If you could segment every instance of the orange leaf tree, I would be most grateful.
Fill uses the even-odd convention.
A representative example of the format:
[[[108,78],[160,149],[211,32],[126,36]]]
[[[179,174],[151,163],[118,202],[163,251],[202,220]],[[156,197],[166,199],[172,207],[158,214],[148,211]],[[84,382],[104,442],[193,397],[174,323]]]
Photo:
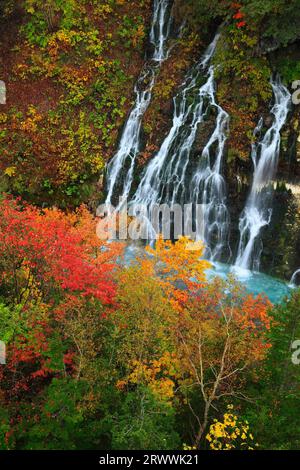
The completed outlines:
[[[192,419],[194,430],[194,445],[199,446],[203,439],[205,431],[211,419],[212,410],[229,397],[238,399],[246,398],[243,391],[247,378],[255,378],[256,369],[263,359],[268,346],[265,335],[269,325],[267,311],[270,304],[265,298],[249,296],[232,278],[227,281],[218,280],[208,283],[205,279],[205,269],[211,265],[200,257],[204,254],[202,244],[194,244],[185,237],[173,244],[168,241],[158,240],[156,247],[148,249],[150,256],[122,272],[119,282],[118,298],[119,306],[114,317],[119,347],[119,360],[124,372],[118,384],[120,388],[144,383],[162,400],[166,400],[170,403],[186,403]]]

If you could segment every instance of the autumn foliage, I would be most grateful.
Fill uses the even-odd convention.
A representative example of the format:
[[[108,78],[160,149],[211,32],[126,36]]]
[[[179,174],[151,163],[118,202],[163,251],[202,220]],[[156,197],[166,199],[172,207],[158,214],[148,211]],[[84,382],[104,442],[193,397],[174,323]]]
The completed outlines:
[[[120,243],[103,244],[96,236],[96,221],[84,206],[74,213],[66,214],[55,208],[42,210],[5,196],[0,207],[1,292],[5,303],[0,304],[1,323],[0,333],[7,345],[7,366],[0,368],[0,444],[2,448],[98,448],[104,446],[115,448],[172,448],[179,445],[181,438],[193,448],[214,447],[219,445],[219,427],[224,434],[227,446],[228,433],[219,419],[229,403],[247,399],[245,392],[248,383],[256,384],[271,345],[269,341],[270,322],[268,312],[270,304],[266,298],[249,296],[233,279],[206,281],[206,270],[212,266],[203,259],[203,245],[182,237],[175,243],[158,239],[155,247],[149,248],[129,266],[122,268],[118,263],[123,248]],[[179,432],[174,421],[183,415],[184,429]],[[243,439],[237,438],[232,445],[242,447]],[[213,447],[206,436],[213,435]],[[79,423],[84,432],[78,432]]]
[[[32,300],[38,293],[43,300],[53,299],[53,291],[64,291],[81,293],[84,297],[91,295],[106,303],[110,303],[114,295],[114,287],[111,276],[115,258],[119,250],[116,245],[110,245],[108,252],[105,251],[105,245],[101,246],[95,232],[95,222],[86,209],[82,207],[75,214],[65,215],[57,209],[47,209],[43,211],[28,205],[22,205],[17,201],[5,197],[0,207],[0,230],[1,280],[14,302],[19,303]]]
[[[183,237],[174,244],[159,239],[155,249],[148,249],[150,256],[140,260],[136,265],[121,273],[118,295],[118,306],[114,319],[119,333],[118,338],[120,353],[118,360],[126,374],[117,382],[117,387],[124,391],[133,386],[148,386],[158,400],[166,401],[170,407],[179,401],[187,404],[194,417],[196,430],[193,437],[194,445],[199,446],[208,425],[211,413],[216,404],[228,397],[242,398],[245,375],[257,379],[256,369],[263,360],[269,347],[265,337],[270,325],[267,313],[270,304],[266,298],[247,296],[232,279],[226,282],[219,280],[207,283],[204,271],[211,265],[200,258],[204,247],[199,243],[194,243]]]
[[[237,20],[236,26],[238,27],[236,28],[241,28],[245,26],[246,24],[245,18],[245,14],[242,10],[241,12],[242,5],[239,3],[232,3],[231,6],[232,9],[236,11],[233,15],[233,19],[236,20]]]
[[[81,315],[87,308],[89,312],[98,311],[92,315],[100,322],[104,314],[101,304],[109,309],[114,302],[116,288],[114,278],[116,267],[116,259],[120,254],[122,248],[120,244],[103,245],[96,236],[96,221],[84,207],[79,208],[77,212],[67,215],[56,209],[40,210],[6,196],[1,202],[0,209],[0,288],[5,297],[8,307],[1,304],[1,337],[7,344],[7,366],[0,368],[1,391],[0,400],[4,407],[14,403],[10,421],[12,425],[22,422],[19,409],[23,400],[29,399],[42,392],[51,378],[76,375],[79,379],[82,360],[77,361],[76,354],[80,350],[81,336],[85,324],[84,343],[87,347],[89,334],[89,318],[92,329],[94,320],[87,311],[82,320]],[[81,325],[80,334],[74,327]],[[8,437],[6,433],[6,445],[8,445]],[[91,355],[90,349],[85,355]]]

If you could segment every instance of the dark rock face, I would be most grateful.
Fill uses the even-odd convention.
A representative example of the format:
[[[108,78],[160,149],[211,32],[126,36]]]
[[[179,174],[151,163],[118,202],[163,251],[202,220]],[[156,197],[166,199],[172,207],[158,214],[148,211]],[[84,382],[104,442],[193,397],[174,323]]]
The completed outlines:
[[[299,207],[291,191],[284,186],[279,185],[275,193],[274,199],[273,214],[270,226],[265,231],[263,239],[264,243],[264,248],[262,256],[261,266],[263,270],[269,273],[289,280],[292,274],[300,264],[300,252],[299,248],[300,234],[300,218]]]
[[[270,37],[266,37],[268,38],[261,38],[261,39],[258,46],[256,51],[257,55],[264,55],[268,53],[273,52],[279,49],[280,47],[280,43],[276,38]]]

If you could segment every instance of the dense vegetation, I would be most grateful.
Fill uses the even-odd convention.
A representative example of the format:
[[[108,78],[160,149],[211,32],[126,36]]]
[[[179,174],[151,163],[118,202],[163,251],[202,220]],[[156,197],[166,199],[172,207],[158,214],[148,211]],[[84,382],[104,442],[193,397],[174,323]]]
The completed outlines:
[[[120,130],[132,102],[133,85],[144,63],[151,10],[151,0],[4,0],[0,6],[0,79],[7,83],[8,101],[0,109],[0,338],[6,345],[6,365],[0,365],[0,449],[300,449],[300,364],[292,361],[293,341],[300,339],[300,294],[297,290],[280,305],[272,305],[266,297],[249,295],[234,279],[206,281],[205,270],[209,264],[202,259],[203,247],[182,237],[174,244],[160,240],[130,267],[124,268],[120,262],[124,248],[122,243],[102,243],[95,234],[97,221],[92,211],[103,196],[104,165],[115,151]],[[174,2],[173,14],[177,25],[186,17],[182,37],[172,39],[172,52],[162,67],[153,91],[153,99],[143,121],[144,147],[138,162],[140,166],[152,155],[169,125],[171,101],[186,72],[222,23],[222,38],[214,60],[217,67],[218,99],[232,118],[227,154],[231,175],[248,163],[252,134],[258,117],[271,98],[269,79],[273,69],[280,71],[286,84],[300,78],[300,56],[296,49],[300,38],[300,0],[246,0],[235,3],[225,0],[179,0]],[[294,133],[300,133],[299,111],[295,110],[290,122]],[[283,151],[287,145],[287,136],[283,140]]]
[[[101,197],[102,178],[105,162],[113,155],[118,139],[118,133],[131,104],[134,81],[142,68],[151,14],[151,0],[134,1],[120,0],[86,1],[30,0],[14,2],[7,0],[2,5],[1,36],[1,74],[8,87],[8,102],[0,112],[1,187],[38,204],[57,204],[61,207],[73,207],[83,202],[93,203]],[[218,66],[218,96],[220,103],[231,115],[231,129],[228,150],[229,162],[247,160],[253,131],[258,117],[271,98],[270,76],[275,66],[289,85],[299,78],[300,58],[296,46],[299,39],[299,2],[279,0],[266,2],[247,0],[241,2],[192,0],[186,2],[175,0],[173,10],[176,25],[186,18],[186,26],[181,37],[173,45],[173,52],[163,66],[154,89],[152,102],[144,118],[145,147],[139,159],[141,165],[155,150],[169,123],[172,98],[190,65],[199,55],[218,26],[223,23],[222,35],[215,61]],[[298,120],[296,115],[293,124],[298,129]],[[236,164],[232,164],[232,173],[236,172]]]
[[[291,362],[291,342],[299,336],[300,322],[299,293],[280,307],[272,307],[267,299],[248,295],[232,280],[206,283],[204,271],[208,263],[201,260],[202,247],[182,238],[175,245],[160,240],[151,254],[140,259],[131,267],[124,270],[116,261],[123,251],[120,243],[99,246],[93,217],[82,207],[76,213],[65,215],[57,209],[49,209],[42,212],[6,197],[1,204],[0,220],[1,284],[1,337],[7,344],[7,366],[1,366],[0,437],[1,447],[5,449],[95,449],[100,448],[123,449],[222,448],[299,448],[299,366]]]
[[[121,0],[100,2],[51,1],[45,2],[27,0],[18,4],[7,18],[14,24],[12,42],[4,43],[5,62],[4,75],[9,91],[7,112],[1,111],[1,166],[3,171],[2,186],[31,199],[41,202],[53,200],[63,206],[75,205],[91,194],[91,182],[97,180],[106,160],[111,156],[111,149],[117,139],[117,132],[128,109],[135,76],[141,67],[142,59],[142,46],[145,34],[145,23],[151,13],[149,1],[137,2],[125,2]]]

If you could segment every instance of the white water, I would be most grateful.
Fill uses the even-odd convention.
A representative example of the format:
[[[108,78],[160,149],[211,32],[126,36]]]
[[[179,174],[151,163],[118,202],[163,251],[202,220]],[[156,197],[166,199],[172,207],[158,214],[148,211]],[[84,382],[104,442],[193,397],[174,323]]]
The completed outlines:
[[[229,216],[226,204],[226,186],[225,181],[222,175],[222,166],[225,142],[227,137],[229,122],[229,116],[215,101],[213,79],[213,70],[211,69],[212,80],[209,85],[209,95],[210,105],[214,107],[216,111],[216,121],[215,128],[208,142],[204,148],[198,165],[191,181],[191,200],[195,203],[201,203],[203,206],[203,234],[197,232],[197,238],[203,240],[207,250],[206,256],[213,260],[219,260],[224,250],[228,245]]]
[[[208,256],[214,259],[219,258],[223,247],[226,243],[229,222],[225,199],[225,183],[221,175],[222,159],[229,118],[226,112],[215,102],[214,75],[214,67],[209,67],[209,63],[214,53],[219,36],[217,35],[194,70],[187,77],[180,92],[174,99],[174,110],[172,127],[163,142],[158,152],[146,168],[136,192],[130,204],[147,207],[149,215],[154,205],[166,203],[170,205],[177,203],[195,203],[204,204],[204,233],[196,230],[196,238],[203,238],[208,250]],[[215,110],[215,128],[199,159],[199,163],[195,169],[190,168],[190,156],[199,126],[205,119],[209,110]],[[198,82],[201,77],[205,77],[205,83],[199,87]],[[157,235],[148,227],[150,237]]]
[[[297,281],[298,277],[300,281],[300,269],[299,269],[295,271],[291,278],[290,282],[290,286],[293,287],[297,287],[295,286],[299,285],[299,281],[297,284]]]
[[[168,54],[168,52],[166,44],[170,33],[171,21],[171,17],[168,17],[168,11],[170,3],[170,0],[154,0],[154,12],[151,30],[150,33],[150,41],[154,48],[153,56],[152,59],[159,62],[164,61]]]
[[[247,275],[248,270],[259,271],[260,258],[262,250],[261,231],[263,227],[269,225],[272,215],[272,200],[274,183],[274,179],[276,174],[280,149],[280,132],[287,118],[291,102],[291,96],[288,90],[284,87],[279,78],[271,82],[275,99],[275,103],[270,112],[274,115],[274,120],[272,126],[268,129],[263,138],[252,146],[252,159],[254,167],[254,175],[251,190],[247,200],[246,205],[241,215],[239,224],[240,238],[237,256],[234,269],[237,273]],[[255,138],[261,130],[262,126],[262,119],[255,131]]]
[[[154,10],[151,30],[150,33],[150,40],[154,47],[153,55],[145,66],[135,86],[135,93],[136,97],[135,102],[126,123],[122,134],[117,152],[107,165],[107,172],[106,176],[107,186],[107,190],[106,205],[112,204],[112,198],[117,185],[121,184],[122,188],[120,192],[124,201],[128,197],[132,184],[136,158],[140,150],[141,130],[142,119],[151,101],[151,95],[160,64],[167,56],[167,51],[166,44],[170,30],[170,23],[169,10],[170,0],[154,0]]]

